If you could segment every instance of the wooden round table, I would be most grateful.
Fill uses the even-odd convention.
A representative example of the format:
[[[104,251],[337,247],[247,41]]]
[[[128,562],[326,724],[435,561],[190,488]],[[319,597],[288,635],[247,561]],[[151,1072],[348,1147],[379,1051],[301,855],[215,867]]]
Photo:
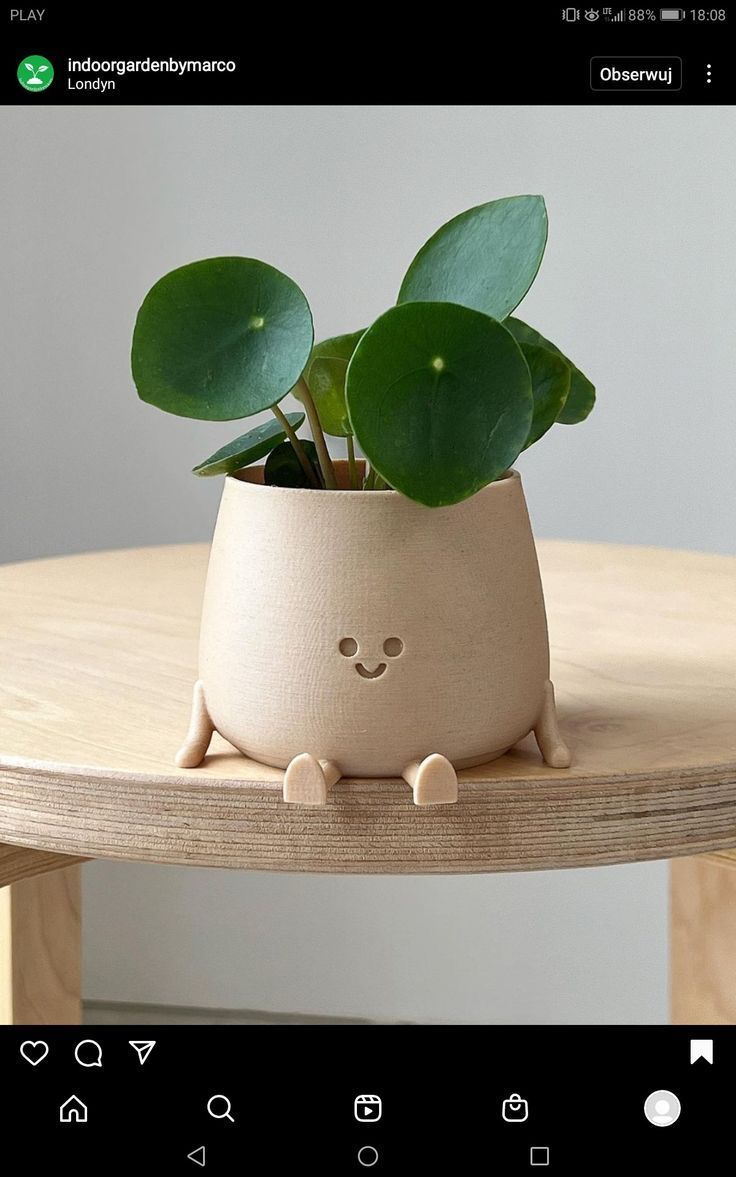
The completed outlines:
[[[10,938],[15,941],[17,897],[31,894],[31,882],[49,907],[62,875],[39,876],[81,858],[111,858],[234,868],[345,873],[456,873],[548,869],[725,852],[736,843],[736,558],[631,547],[548,542],[538,545],[550,623],[552,665],[562,730],[574,757],[570,770],[544,766],[531,738],[491,765],[460,772],[459,801],[455,806],[416,808],[403,781],[340,780],[326,806],[313,809],[285,805],[281,797],[282,772],[248,761],[217,736],[201,768],[177,770],[173,758],[187,728],[191,690],[196,673],[198,620],[207,560],[207,546],[192,545],[97,553],[0,567],[0,884],[18,883],[5,889]],[[686,861],[676,881],[678,936],[692,938],[692,894],[706,887],[715,864]],[[65,873],[63,909],[74,909],[70,871]]]

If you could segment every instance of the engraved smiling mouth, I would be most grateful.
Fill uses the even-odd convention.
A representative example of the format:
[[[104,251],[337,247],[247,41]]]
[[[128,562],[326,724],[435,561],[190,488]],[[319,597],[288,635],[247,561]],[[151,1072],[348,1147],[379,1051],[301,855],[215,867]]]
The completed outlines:
[[[366,679],[375,679],[380,677],[386,669],[386,663],[382,662],[373,670],[369,670],[364,664],[359,662],[355,664],[355,668],[359,675]]]

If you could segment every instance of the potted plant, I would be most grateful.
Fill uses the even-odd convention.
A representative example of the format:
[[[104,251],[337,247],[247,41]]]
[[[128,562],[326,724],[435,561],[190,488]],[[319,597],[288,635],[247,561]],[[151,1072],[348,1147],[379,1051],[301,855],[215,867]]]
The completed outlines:
[[[176,761],[184,769],[201,763],[215,729],[251,759],[284,769],[284,800],[322,805],[339,777],[404,777],[420,806],[457,800],[457,769],[491,761],[533,730],[542,755],[553,768],[571,763],[556,722],[543,594],[521,482],[512,462],[555,424],[583,421],[594,405],[594,386],[557,347],[512,314],[535,278],[547,240],[547,214],[541,196],[518,196],[486,203],[456,216],[425,243],[408,268],[396,303],[367,328],[315,344],[307,298],[289,277],[261,261],[236,256],[201,260],[172,271],[153,286],[138,312],[132,347],[133,376],[141,399],[171,413],[208,420],[244,418],[270,408],[273,418],[240,436],[194,468],[199,476],[227,475],[209,563],[190,731]],[[331,458],[325,435],[345,438],[347,461]],[[279,404],[291,390],[304,410],[285,414]],[[307,420],[312,440],[300,431]]]

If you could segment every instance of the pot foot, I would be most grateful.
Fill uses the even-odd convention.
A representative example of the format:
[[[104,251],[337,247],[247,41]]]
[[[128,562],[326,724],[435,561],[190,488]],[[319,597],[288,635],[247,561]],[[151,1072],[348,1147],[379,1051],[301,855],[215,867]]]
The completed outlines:
[[[440,754],[431,754],[420,762],[415,761],[406,766],[402,774],[403,778],[412,787],[414,803],[419,806],[423,806],[456,803],[458,798],[458,784],[456,772],[449,760]]]
[[[539,719],[534,729],[534,734],[541,754],[544,760],[551,768],[568,768],[571,763],[571,754],[560,733],[557,718],[553,683],[548,680],[545,685],[542,711]]]
[[[204,692],[203,682],[199,679],[195,684],[193,691],[192,706],[190,725],[185,742],[176,754],[175,761],[176,765],[181,768],[193,768],[200,765],[205,756],[215,729],[207,710]]]
[[[328,789],[338,781],[342,775],[339,769],[329,760],[319,760],[307,753],[302,753],[293,758],[285,770],[283,785],[283,800],[288,803],[315,806],[326,804]]]

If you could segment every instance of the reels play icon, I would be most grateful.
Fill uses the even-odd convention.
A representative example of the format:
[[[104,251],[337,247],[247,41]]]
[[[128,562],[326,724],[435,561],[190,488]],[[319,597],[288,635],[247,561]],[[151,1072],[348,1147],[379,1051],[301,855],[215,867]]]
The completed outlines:
[[[382,1100],[380,1096],[376,1095],[359,1095],[355,1098],[354,1105],[354,1116],[356,1120],[362,1123],[374,1123],[380,1120],[382,1115]]]

